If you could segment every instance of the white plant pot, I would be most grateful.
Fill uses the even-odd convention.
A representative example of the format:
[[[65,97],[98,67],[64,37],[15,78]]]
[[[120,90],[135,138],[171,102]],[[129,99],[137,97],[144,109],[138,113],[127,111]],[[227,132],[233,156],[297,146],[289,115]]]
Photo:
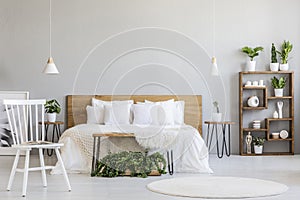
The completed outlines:
[[[255,71],[256,63],[256,61],[248,61],[247,65],[248,69],[248,71]]]
[[[274,89],[275,97],[282,97],[283,95],[283,89]]]
[[[47,113],[47,118],[49,122],[55,122],[56,120],[56,113]]]
[[[212,121],[217,122],[221,122],[222,120],[222,113],[212,113]]]
[[[262,154],[263,149],[263,145],[260,146],[254,145],[254,153],[257,154]]]
[[[273,71],[278,71],[279,69],[279,63],[270,63],[270,70]]]
[[[260,146],[254,145],[254,150],[255,154],[262,154],[263,150],[263,145]]]
[[[285,64],[280,64],[280,69],[281,71],[285,71],[289,70],[289,64],[287,63]]]

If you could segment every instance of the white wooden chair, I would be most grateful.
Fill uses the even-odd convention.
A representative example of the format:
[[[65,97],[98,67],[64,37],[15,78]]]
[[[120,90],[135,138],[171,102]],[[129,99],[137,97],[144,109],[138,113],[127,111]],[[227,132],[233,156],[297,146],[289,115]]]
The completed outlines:
[[[45,166],[44,158],[43,153],[43,149],[54,149],[56,153],[57,157],[59,163],[62,168],[63,174],[65,180],[69,191],[71,191],[71,187],[69,181],[62,159],[60,155],[59,148],[64,145],[60,143],[52,143],[44,141],[45,136],[44,129],[44,105],[47,100],[41,99],[43,100],[3,100],[8,116],[8,120],[13,138],[13,143],[12,147],[17,149],[17,151],[11,172],[7,188],[8,191],[10,191],[16,172],[24,172],[22,195],[24,198],[26,194],[28,178],[28,172],[40,170],[42,174],[43,187],[47,186],[46,174],[46,170],[55,168],[52,166]],[[32,149],[38,149],[40,162],[40,167],[29,167],[30,153]],[[22,151],[26,151],[24,169],[17,168],[21,150]],[[39,120],[42,122],[40,130],[38,124]]]

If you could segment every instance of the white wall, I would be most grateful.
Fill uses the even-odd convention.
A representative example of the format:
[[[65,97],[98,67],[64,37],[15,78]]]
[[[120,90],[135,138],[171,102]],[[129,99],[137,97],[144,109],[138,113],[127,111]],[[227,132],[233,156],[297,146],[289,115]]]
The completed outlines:
[[[56,98],[64,104],[65,95],[74,93],[99,94],[159,94],[166,93],[189,94],[202,94],[204,98],[204,120],[210,118],[212,100],[216,99],[222,101],[224,94],[220,78],[209,77],[210,58],[214,53],[218,60],[218,64],[224,82],[226,97],[226,102],[221,104],[222,109],[228,111],[226,118],[238,122],[238,72],[242,70],[246,57],[240,52],[240,48],[246,45],[254,46],[261,45],[266,48],[257,61],[259,70],[266,70],[270,57],[269,49],[272,42],[278,45],[285,39],[290,40],[294,45],[290,66],[295,72],[295,128],[296,152],[300,152],[298,131],[299,125],[298,105],[299,99],[299,73],[300,59],[297,55],[299,51],[300,19],[300,0],[254,0],[250,1],[230,0],[225,1],[216,0],[215,14],[215,53],[214,51],[213,0],[188,0],[184,1],[176,0],[76,0],[52,1],[52,30],[52,45],[53,57],[60,72],[59,76],[48,76],[41,73],[48,57],[48,0],[0,0],[0,90],[29,90],[32,98]],[[233,128],[232,146],[233,152],[238,153],[238,125]],[[131,50],[110,65],[110,61]]]

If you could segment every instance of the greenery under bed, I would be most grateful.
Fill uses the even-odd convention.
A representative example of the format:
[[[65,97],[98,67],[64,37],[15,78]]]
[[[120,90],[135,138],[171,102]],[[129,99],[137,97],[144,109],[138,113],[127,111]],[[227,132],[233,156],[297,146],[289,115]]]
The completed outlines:
[[[158,152],[148,156],[147,153],[137,152],[130,152],[125,151],[117,153],[110,153],[99,161],[96,165],[95,171],[90,176],[113,177],[129,175],[132,177],[141,177],[146,178],[151,172],[156,171],[160,174],[166,174],[166,161],[162,154],[158,153]]]

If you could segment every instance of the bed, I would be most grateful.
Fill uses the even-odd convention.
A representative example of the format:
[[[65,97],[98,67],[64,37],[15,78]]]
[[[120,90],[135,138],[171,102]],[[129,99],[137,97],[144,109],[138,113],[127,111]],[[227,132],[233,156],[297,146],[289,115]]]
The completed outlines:
[[[212,173],[208,163],[209,156],[207,148],[202,138],[202,97],[199,95],[130,95],[69,95],[66,97],[67,103],[67,125],[68,129],[63,133],[59,141],[65,144],[61,150],[61,154],[68,173],[90,173],[91,168],[93,144],[92,133],[119,132],[135,133],[136,139],[132,138],[121,139],[115,138],[104,138],[101,141],[100,157],[105,156],[108,152],[131,151],[144,151],[146,147],[144,146],[149,140],[145,140],[145,135],[152,139],[152,143],[157,143],[157,145],[151,149],[147,148],[150,154],[154,152],[159,152],[164,154],[168,149],[172,149],[174,153],[174,160],[175,172],[202,173]],[[172,99],[176,101],[184,101],[184,124],[180,125],[164,126],[153,125],[143,126],[138,126],[130,124],[114,125],[86,124],[87,120],[87,114],[86,107],[91,104],[92,98],[105,101],[133,100],[134,104],[147,100],[153,102],[166,101]],[[58,164],[50,173],[55,174],[61,173]]]

